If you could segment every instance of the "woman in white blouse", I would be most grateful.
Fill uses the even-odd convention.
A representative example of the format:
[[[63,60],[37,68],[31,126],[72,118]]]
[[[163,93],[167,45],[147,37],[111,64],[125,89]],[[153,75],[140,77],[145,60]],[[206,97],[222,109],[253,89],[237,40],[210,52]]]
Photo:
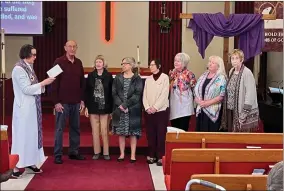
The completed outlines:
[[[143,103],[146,113],[145,117],[146,121],[148,145],[149,149],[149,154],[146,161],[150,164],[154,164],[157,160],[157,165],[160,166],[162,165],[162,158],[165,153],[165,139],[167,130],[168,120],[168,112],[169,102],[168,98],[169,94],[169,76],[161,72],[161,65],[159,60],[154,60],[150,63],[149,67],[152,74],[149,78],[146,79],[145,84],[143,96]]]

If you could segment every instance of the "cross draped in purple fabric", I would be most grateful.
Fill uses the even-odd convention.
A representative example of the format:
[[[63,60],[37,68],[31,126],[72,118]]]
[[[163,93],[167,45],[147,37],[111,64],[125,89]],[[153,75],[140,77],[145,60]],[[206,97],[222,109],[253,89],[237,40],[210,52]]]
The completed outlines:
[[[204,13],[206,14],[192,14],[194,19],[191,19],[187,27],[193,29],[193,37],[197,44],[199,52],[204,59],[205,54],[205,50],[212,40],[214,36],[224,37],[228,37],[239,36],[239,43],[238,47],[244,52],[245,60],[260,54],[264,45],[264,21],[262,18],[262,14],[231,14],[228,19],[221,13],[211,14]]]

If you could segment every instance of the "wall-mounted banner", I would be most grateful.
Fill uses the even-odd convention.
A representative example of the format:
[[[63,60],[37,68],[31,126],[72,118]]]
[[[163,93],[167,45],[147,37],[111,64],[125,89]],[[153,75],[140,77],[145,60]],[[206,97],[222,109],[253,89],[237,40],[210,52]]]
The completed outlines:
[[[266,20],[264,21],[265,35],[265,46],[263,50],[265,52],[282,52],[283,50],[283,2],[279,1],[280,2],[270,1],[255,1],[254,4],[254,11],[255,13],[264,14],[276,14],[276,20]]]

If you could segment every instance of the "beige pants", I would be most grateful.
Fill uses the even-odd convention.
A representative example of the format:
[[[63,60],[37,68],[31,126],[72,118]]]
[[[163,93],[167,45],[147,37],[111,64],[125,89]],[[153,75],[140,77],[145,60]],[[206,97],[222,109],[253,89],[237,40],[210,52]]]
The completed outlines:
[[[90,122],[92,127],[93,143],[94,149],[94,153],[97,154],[101,153],[100,138],[100,134],[101,134],[103,142],[103,155],[109,155],[109,139],[108,134],[109,118],[109,114],[98,115],[94,114],[90,114]]]

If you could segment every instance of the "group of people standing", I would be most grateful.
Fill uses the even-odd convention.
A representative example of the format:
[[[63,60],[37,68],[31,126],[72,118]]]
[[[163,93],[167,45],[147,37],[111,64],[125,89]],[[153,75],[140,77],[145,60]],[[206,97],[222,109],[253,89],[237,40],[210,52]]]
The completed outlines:
[[[106,160],[110,160],[109,145],[109,125],[113,134],[118,136],[119,141],[120,155],[117,159],[118,163],[125,160],[125,139],[129,137],[131,150],[130,163],[136,163],[136,150],[137,140],[142,136],[142,112],[144,107],[145,114],[146,130],[149,149],[147,160],[149,164],[157,163],[158,167],[162,165],[162,157],[165,153],[165,139],[169,120],[172,126],[188,131],[190,122],[190,117],[196,113],[197,119],[196,131],[202,131],[215,132],[220,130],[237,132],[246,131],[254,131],[258,125],[258,109],[255,82],[251,71],[243,65],[244,55],[241,50],[234,50],[230,55],[230,60],[233,66],[227,78],[222,58],[215,56],[209,57],[208,70],[196,80],[195,75],[188,68],[190,57],[184,53],[178,53],[174,60],[174,69],[170,71],[168,75],[162,72],[162,63],[158,60],[152,60],[149,65],[152,75],[146,78],[144,85],[142,78],[133,71],[136,67],[135,59],[131,57],[122,58],[122,72],[114,77],[108,72],[105,58],[101,54],[96,57],[94,63],[94,69],[85,80],[82,61],[76,57],[77,44],[73,41],[68,41],[65,46],[65,54],[53,63],[62,67],[63,73],[55,78],[48,78],[42,82],[38,82],[32,66],[36,56],[36,49],[30,45],[23,46],[20,51],[20,61],[13,70],[12,77],[15,97],[13,115],[13,137],[11,154],[20,154],[20,160],[12,175],[19,178],[22,174],[18,168],[25,168],[30,170],[34,173],[39,173],[43,171],[34,165],[43,161],[41,115],[40,94],[44,91],[44,87],[52,83],[52,92],[56,119],[55,132],[54,163],[62,164],[63,131],[67,117],[69,117],[69,140],[70,144],[69,159],[80,160],[86,159],[79,153],[80,139],[80,112],[84,112],[85,116],[89,118],[92,129],[94,152],[93,159],[97,160],[102,157]],[[100,134],[103,141],[103,152],[100,143]],[[23,139],[22,131],[30,132],[25,134]],[[25,124],[28,119],[29,125]]]

